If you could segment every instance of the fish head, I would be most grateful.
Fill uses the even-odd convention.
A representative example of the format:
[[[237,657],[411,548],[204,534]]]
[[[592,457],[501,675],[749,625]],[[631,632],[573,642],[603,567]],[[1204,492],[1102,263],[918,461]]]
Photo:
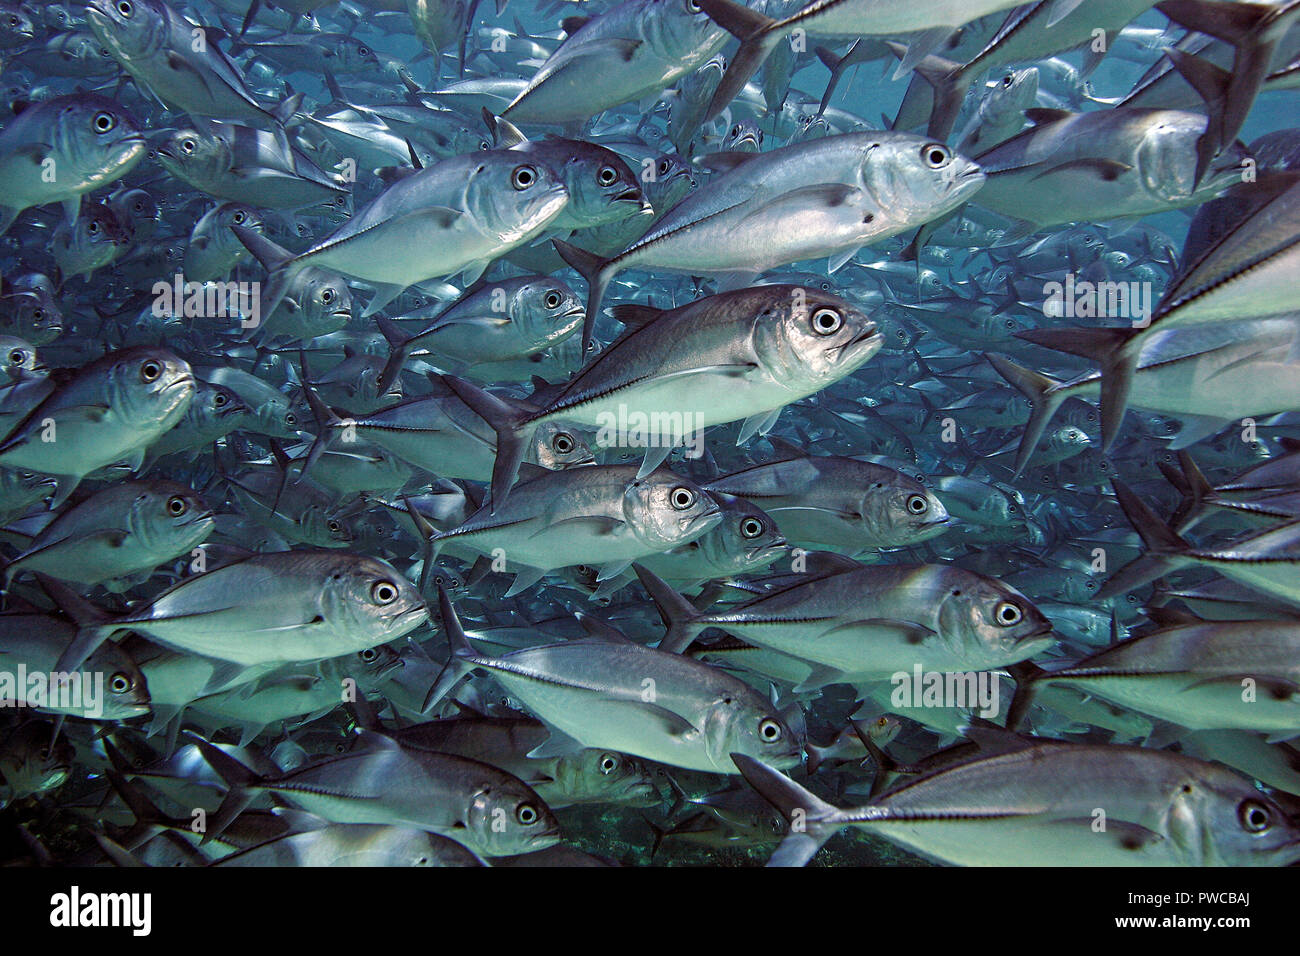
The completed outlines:
[[[207,136],[192,128],[173,130],[155,149],[158,161],[166,170],[181,179],[202,182],[215,180],[222,172],[231,168],[232,159],[229,145],[226,140],[218,136]]]
[[[26,340],[18,336],[8,335],[0,335],[0,367],[12,378],[22,378],[24,373],[36,371],[40,366],[36,347]]]
[[[772,517],[744,498],[711,491],[723,512],[723,520],[714,528],[699,539],[700,548],[715,566],[735,568],[734,573],[744,573],[757,570],[768,565],[787,550],[788,544]]]
[[[1239,142],[1228,143],[1212,162],[1198,185],[1195,178],[1198,161],[1197,142],[1205,132],[1207,118],[1202,114],[1162,109],[1144,129],[1136,154],[1144,188],[1151,194],[1169,203],[1186,203],[1207,199],[1242,181],[1242,161],[1250,155]]]
[[[104,642],[79,669],[83,680],[88,678],[94,682],[96,693],[101,696],[98,708],[103,719],[126,719],[148,713],[150,709],[150,698],[144,674],[124,649],[111,642]]]
[[[552,470],[595,463],[595,455],[584,437],[571,427],[548,421],[540,424],[535,432],[533,440],[533,452],[535,463]]]
[[[914,544],[936,537],[948,529],[951,519],[942,501],[921,483],[907,475],[881,470],[861,492],[859,511],[868,535],[872,540],[888,542],[892,545]]]
[[[984,183],[985,175],[977,164],[941,143],[916,136],[902,134],[892,137],[868,137],[859,173],[862,187],[868,192],[879,210],[906,210],[909,221],[930,220],[952,210],[972,197]]]
[[[0,44],[7,48],[25,43],[35,37],[35,25],[31,16],[21,6],[8,6],[0,12]]]
[[[584,303],[567,283],[554,277],[540,277],[520,284],[512,298],[510,315],[530,344],[551,345],[575,333],[582,325],[585,315]]]
[[[1300,861],[1300,817],[1294,806],[1284,805],[1261,792],[1250,781],[1223,767],[1198,761],[1183,777],[1172,795],[1167,818],[1170,836],[1193,865],[1250,865],[1287,866]]]
[[[136,484],[129,515],[125,516],[128,527],[146,549],[153,552],[169,551],[184,552],[197,545],[210,534],[214,526],[213,512],[201,494],[186,485],[161,479]]]
[[[260,235],[264,233],[265,223],[261,213],[255,208],[239,203],[224,203],[217,211],[217,222],[227,230],[234,226],[238,226]],[[230,233],[232,239],[234,234]]]
[[[884,343],[876,324],[867,314],[840,297],[807,286],[765,286],[752,291],[759,296],[757,321],[754,327],[755,349],[765,369],[777,380],[794,390],[814,391],[841,378],[862,365],[879,351]]]
[[[225,386],[199,381],[197,385],[196,397],[191,405],[190,413],[198,418],[202,424],[210,425],[220,422],[224,425],[241,422],[246,415],[251,415],[251,409],[235,391]]]
[[[304,270],[300,301],[305,305],[306,321],[312,324],[344,325],[352,319],[353,313],[352,294],[346,282],[335,273],[318,269]]]
[[[732,125],[723,138],[722,147],[723,151],[761,153],[764,137],[763,132],[754,122],[747,120],[742,120]]]
[[[623,498],[624,517],[639,539],[654,551],[663,551],[694,540],[722,521],[723,514],[716,500],[694,482],[680,477],[664,469],[660,469],[642,479],[634,478],[628,482]]]
[[[65,175],[64,168],[72,170],[78,179],[97,185],[108,182],[125,174],[143,159],[147,151],[147,145],[141,125],[127,109],[113,100],[93,93],[59,98],[46,105],[53,111],[53,128],[46,133],[52,139],[53,153],[60,165],[59,176]]]
[[[642,192],[640,181],[622,157],[607,148],[580,141],[561,140],[568,152],[556,165],[562,170],[564,183],[570,198],[564,212],[565,220],[579,228],[586,228],[621,221],[635,215],[652,216],[654,211]]]
[[[501,772],[491,782],[486,781],[472,794],[469,805],[465,809],[465,824],[472,847],[489,856],[511,856],[540,850],[559,843],[561,835],[560,825],[553,812],[535,791],[522,781]]]
[[[53,723],[43,720],[26,720],[0,741],[0,785],[6,785],[17,794],[37,794],[58,788],[69,778],[76,755],[76,747],[62,734],[56,734]]]
[[[729,754],[740,752],[780,769],[796,767],[802,762],[803,744],[799,737],[775,707],[746,687],[726,687],[707,709],[703,729],[707,753],[718,768],[731,768]]]
[[[1027,659],[1051,646],[1054,641],[1051,623],[1026,596],[1004,582],[969,572],[940,574],[934,586],[943,589],[933,597],[937,605],[941,633],[952,636],[961,645],[963,657],[971,662],[972,668],[1001,666]]]
[[[665,212],[696,188],[698,181],[691,167],[679,157],[671,154],[660,154],[645,158],[642,163],[642,188],[656,212]]]
[[[111,354],[106,362],[108,378],[105,389],[110,406],[121,413],[123,421],[153,430],[174,426],[184,415],[195,394],[196,380],[188,363],[167,349],[156,347],[138,347]]]
[[[506,242],[518,242],[542,229],[564,210],[570,198],[561,176],[549,165],[514,150],[490,150],[477,155],[478,164],[471,166],[465,204],[482,231],[490,233]]]
[[[554,773],[557,783],[568,797],[583,802],[589,801],[646,807],[659,804],[661,796],[646,765],[634,757],[613,751],[596,748],[585,748],[575,754],[563,756],[558,759]]]
[[[381,68],[378,54],[364,41],[348,35],[335,35],[330,37],[331,51],[336,58],[340,69],[349,72],[357,72],[369,70],[377,71]]]
[[[124,65],[156,54],[165,47],[168,39],[169,23],[168,10],[160,0],[89,0],[85,14],[88,25],[102,44]]]
[[[428,620],[428,608],[417,588],[385,561],[362,555],[342,554],[331,559],[332,570],[325,579],[321,602],[324,618],[339,622],[355,634],[371,636],[370,644],[386,643],[400,638]]]

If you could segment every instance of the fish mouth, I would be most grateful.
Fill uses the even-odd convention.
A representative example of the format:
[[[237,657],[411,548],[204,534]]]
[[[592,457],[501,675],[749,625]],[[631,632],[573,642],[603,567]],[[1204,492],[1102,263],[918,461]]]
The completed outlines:
[[[640,190],[636,188],[632,188],[621,193],[614,198],[613,202],[633,202],[639,205],[644,204],[644,200]]]
[[[884,337],[873,323],[859,335],[842,344],[828,347],[825,351],[829,353],[841,353],[851,350],[856,350],[858,346],[866,346],[879,347],[883,345]]]

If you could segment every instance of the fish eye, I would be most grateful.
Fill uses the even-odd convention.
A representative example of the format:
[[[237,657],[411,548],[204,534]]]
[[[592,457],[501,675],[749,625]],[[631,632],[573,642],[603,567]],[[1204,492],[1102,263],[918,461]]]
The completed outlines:
[[[1004,88],[1010,88],[1013,82],[1014,82],[1012,74],[1008,73],[1003,77],[1002,84]]]
[[[378,657],[378,651],[374,648],[368,648],[359,652],[358,655],[362,662],[367,663],[373,663]]]
[[[333,533],[338,533],[343,529],[341,524],[337,519],[332,519],[327,522],[327,529]]]
[[[757,537],[763,533],[763,525],[762,521],[754,517],[747,517],[741,524],[740,530],[743,537],[752,539]]]
[[[516,819],[521,825],[530,826],[536,823],[541,818],[535,807],[528,803],[522,803],[517,807],[516,814]]]
[[[609,186],[616,182],[618,178],[618,172],[613,166],[602,166],[598,172],[597,177],[598,184],[602,186]]]
[[[581,576],[586,576],[591,574],[592,569],[586,565],[577,565],[574,570]]]
[[[140,379],[147,384],[155,381],[162,376],[162,366],[160,362],[151,359],[143,363],[140,368]]]
[[[393,583],[385,580],[381,580],[372,585],[371,592],[371,596],[375,603],[381,605],[387,605],[392,603],[397,599],[399,594],[398,589]]]
[[[1271,825],[1271,815],[1267,807],[1258,801],[1247,799],[1238,806],[1238,818],[1243,828],[1251,833],[1259,834],[1267,831]]]
[[[843,326],[843,318],[837,311],[827,308],[822,308],[813,313],[811,321],[814,332],[822,336],[833,334]]]
[[[670,163],[666,158],[660,161],[658,168],[659,175],[666,175],[670,170]]]
[[[995,611],[995,620],[1000,626],[1007,627],[1013,626],[1019,623],[1023,618],[1023,613],[1017,605],[1011,602],[1002,602],[997,607]]]
[[[362,56],[369,56],[370,52],[367,47],[362,46],[358,48],[358,53]]]
[[[321,294],[321,299],[324,304],[328,304],[333,301],[335,295],[334,290],[330,288],[325,288]]]
[[[687,0],[687,7],[691,13],[697,13],[701,12],[701,7],[698,0]]]
[[[567,454],[573,451],[575,444],[573,437],[566,432],[560,432],[554,436],[551,443],[553,450],[559,454]]]
[[[221,392],[217,392],[214,396],[213,403],[215,407],[219,408],[224,406],[227,402],[227,398],[225,394]]]
[[[511,176],[511,185],[517,190],[521,191],[529,188],[536,182],[538,177],[536,169],[529,165],[522,165],[514,169]]]
[[[130,675],[120,672],[116,672],[109,678],[109,688],[112,693],[117,694],[123,694],[128,692],[134,688],[134,681]]]
[[[178,495],[169,498],[166,505],[168,513],[174,517],[178,517],[184,515],[190,507],[183,497]]]
[[[490,149],[490,144],[485,140],[480,140],[479,145],[479,149],[485,151]]]
[[[940,168],[949,162],[952,153],[942,144],[932,143],[922,147],[921,155],[926,164],[934,169]]]
[[[133,4],[128,0],[119,0],[116,6],[119,13],[122,17],[127,18],[131,17],[133,12]]]
[[[296,417],[293,413],[286,413],[284,420],[287,425],[292,426],[296,425],[297,422]]]
[[[783,735],[783,729],[779,721],[769,717],[762,720],[759,725],[759,735],[762,740],[767,743],[774,743],[780,740]]]
[[[695,502],[697,497],[694,491],[685,487],[680,486],[673,489],[670,495],[670,503],[673,508],[680,511],[690,508]]]
[[[916,515],[924,514],[929,508],[927,499],[923,496],[918,494],[913,494],[907,499],[906,506],[909,513]]]
[[[187,153],[193,153],[196,147],[195,141],[191,139],[182,140],[182,150]]]
[[[87,223],[87,230],[90,235],[97,235],[100,229],[98,222],[92,220]]]
[[[612,773],[619,767],[619,760],[614,754],[606,753],[602,755],[599,766],[600,773],[607,775]]]
[[[13,349],[9,355],[10,364],[20,366],[26,362],[27,354],[23,349]]]
[[[731,135],[735,137],[739,136],[741,132],[741,126],[738,124],[732,128]]]
[[[558,308],[562,301],[562,297],[558,291],[551,291],[545,296],[544,303],[545,307],[552,310]]]
[[[114,129],[117,123],[117,119],[111,112],[105,111],[99,111],[93,118],[92,122],[95,132],[102,134],[110,131]]]
[[[241,224],[245,221],[246,217],[244,212],[241,210],[235,212],[232,218],[235,224]]]

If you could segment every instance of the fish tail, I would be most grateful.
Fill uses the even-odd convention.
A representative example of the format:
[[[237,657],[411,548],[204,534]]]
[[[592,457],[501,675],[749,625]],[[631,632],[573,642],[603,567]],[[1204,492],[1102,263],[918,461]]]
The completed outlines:
[[[558,239],[554,239],[552,245],[567,264],[579,272],[588,283],[588,295],[586,312],[584,318],[582,337],[583,356],[590,348],[593,333],[601,302],[613,274],[609,268],[611,261]]]
[[[1212,495],[1214,489],[1189,453],[1184,449],[1178,452],[1178,467],[1162,461],[1157,463],[1161,471],[1183,498],[1168,523],[1179,533],[1184,533],[1198,520],[1206,499]]]
[[[941,141],[946,141],[952,131],[971,82],[971,78],[961,65],[931,54],[923,57],[913,65],[913,71],[933,87],[934,99],[927,135]],[[900,60],[900,66],[904,63],[910,63],[912,59],[906,46],[890,41],[885,43]]]
[[[447,663],[427,694],[421,709],[426,714],[450,693],[469,673],[478,657],[466,636],[461,623],[444,585],[438,584],[440,615],[451,652]]]
[[[266,237],[242,226],[231,226],[232,230],[240,241],[268,272],[268,277],[259,302],[258,325],[272,314],[287,293],[291,282],[306,264],[301,260]],[[249,335],[257,334],[255,325]]]
[[[658,646],[659,650],[674,653],[682,653],[707,625],[701,621],[702,614],[683,597],[657,576],[639,564],[632,564],[634,571],[654,602],[666,627],[666,631]]]
[[[1127,406],[1140,351],[1134,347],[1134,340],[1142,331],[1138,329],[1104,328],[1074,328],[1029,330],[1017,333],[1017,337],[1051,349],[1087,358],[1099,364],[1102,376],[1101,395],[1102,453],[1108,452],[1118,436]]]
[[[1046,430],[1052,418],[1064,400],[1064,395],[1060,390],[1061,383],[1041,373],[1022,367],[1004,356],[988,352],[985,357],[999,374],[1024,395],[1031,407],[1030,417],[1024,431],[1015,462],[1015,476],[1019,477]]]
[[[261,782],[261,778],[247,766],[208,741],[191,732],[186,732],[185,737],[198,748],[204,759],[229,787],[228,791],[201,840],[201,845],[219,837],[240,814],[250,805],[254,798],[253,789]]]
[[[505,501],[523,462],[533,430],[527,412],[468,381],[452,375],[441,375],[441,381],[493,429],[497,437],[497,447],[492,478],[490,507],[493,511]]]
[[[72,640],[60,656],[53,669],[58,672],[75,672],[94,652],[116,628],[111,615],[92,605],[81,596],[58,580],[37,574],[37,580],[55,605],[76,623],[78,629]]]
[[[743,754],[732,753],[732,760],[750,785],[790,823],[790,831],[768,862],[768,867],[797,867],[806,865],[826,842],[845,825],[841,812],[783,774],[758,760]]]
[[[1036,682],[1042,679],[1048,672],[1029,661],[1023,661],[1006,668],[1015,682],[1015,688],[1006,719],[1006,730],[1015,731],[1020,727],[1030,708],[1036,695]]]
[[[729,0],[698,0],[704,12],[715,22],[741,41],[740,46],[726,70],[710,102],[705,115],[705,122],[712,120],[730,103],[769,56],[781,38],[776,20]]]
[[[1126,485],[1118,479],[1113,479],[1112,483],[1121,508],[1144,544],[1146,552],[1119,570],[1103,584],[1095,596],[1099,600],[1105,600],[1132,590],[1176,570],[1185,563],[1182,556],[1189,548],[1187,542],[1177,535],[1171,527],[1162,520]]]

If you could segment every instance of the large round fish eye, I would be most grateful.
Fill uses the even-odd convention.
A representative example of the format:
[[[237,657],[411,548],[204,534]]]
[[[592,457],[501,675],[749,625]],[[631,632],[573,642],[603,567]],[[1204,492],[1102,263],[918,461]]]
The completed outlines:
[[[619,768],[619,761],[616,755],[610,753],[606,753],[602,755],[599,766],[600,772],[604,775],[609,775]]]
[[[952,154],[946,146],[936,143],[931,143],[922,147],[921,154],[923,161],[934,170],[940,168],[949,162]]]
[[[110,691],[115,694],[125,694],[132,690],[134,686],[134,680],[130,675],[120,672],[115,672],[110,678],[108,684]]]
[[[1258,801],[1247,799],[1238,806],[1238,818],[1243,828],[1251,833],[1258,834],[1266,832],[1271,827],[1271,815],[1267,807]]]
[[[105,111],[99,111],[93,118],[93,127],[96,132],[101,134],[109,132],[113,130],[117,124],[117,119],[111,112]]]
[[[769,717],[760,721],[759,726],[759,735],[762,740],[767,743],[774,743],[780,741],[783,735],[783,728],[779,721]]]
[[[544,304],[547,309],[553,310],[559,307],[562,301],[562,297],[559,292],[552,290],[545,295]]]
[[[924,514],[929,508],[928,500],[923,496],[918,494],[910,495],[907,501],[906,506],[909,513],[916,515]]]
[[[843,324],[843,317],[835,310],[828,308],[821,308],[814,312],[811,318],[812,329],[819,335],[831,335],[840,329]]]
[[[741,524],[740,530],[743,537],[752,539],[761,535],[763,531],[763,523],[757,518],[751,516],[744,519]]]
[[[170,515],[174,517],[179,517],[185,514],[189,510],[189,505],[182,496],[177,495],[169,498],[166,505],[167,510]]]
[[[127,0],[118,0],[120,1],[116,4],[117,10],[122,17],[129,18],[133,15],[133,4]]]
[[[19,366],[23,365],[27,359],[27,353],[21,349],[14,349],[9,354],[9,360],[12,365]]]
[[[514,169],[511,176],[511,184],[517,190],[521,191],[527,189],[536,183],[538,178],[537,170],[532,165],[522,165]]]
[[[375,603],[382,606],[391,604],[398,598],[399,592],[397,587],[393,583],[386,580],[381,580],[372,585],[371,590],[371,596]]]
[[[148,383],[152,383],[161,377],[163,369],[162,365],[158,360],[151,359],[145,361],[140,368],[140,377],[143,382]]]
[[[608,186],[614,184],[618,178],[618,171],[612,166],[607,165],[600,168],[597,174],[597,181],[600,186]]]
[[[564,432],[559,432],[553,438],[551,443],[554,451],[559,454],[567,454],[573,451],[575,445],[575,441],[572,436]]]
[[[1010,602],[1002,602],[997,607],[995,611],[995,620],[1000,626],[1007,627],[1013,626],[1019,623],[1023,618],[1023,613],[1017,604]]]
[[[359,652],[358,656],[363,663],[373,663],[378,657],[378,651],[374,648],[368,648]]]
[[[522,803],[517,807],[516,814],[516,818],[521,825],[528,826],[532,825],[537,822],[540,818],[538,811],[530,803]]]
[[[691,507],[695,502],[697,497],[694,491],[685,487],[680,486],[673,489],[670,495],[670,502],[672,507],[677,510],[685,510]]]

